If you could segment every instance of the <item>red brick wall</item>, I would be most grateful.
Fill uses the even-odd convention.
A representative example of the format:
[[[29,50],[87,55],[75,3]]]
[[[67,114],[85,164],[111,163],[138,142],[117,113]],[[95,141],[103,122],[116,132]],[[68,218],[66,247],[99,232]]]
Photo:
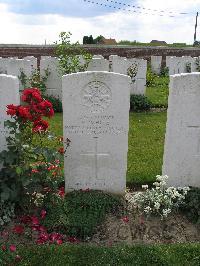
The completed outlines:
[[[122,47],[116,46],[103,46],[87,45],[89,46],[84,46],[86,50],[93,54],[100,54],[107,58],[111,55],[115,55],[115,54],[129,58],[132,57],[136,57],[143,58],[149,60],[151,55],[162,55],[165,61],[165,56],[169,55],[174,56],[184,56],[189,55],[193,57],[200,56],[200,48],[180,48],[158,47],[140,47],[120,46]],[[0,57],[12,57],[16,56],[20,58],[27,56],[36,56],[39,60],[41,56],[55,56],[55,46],[51,46],[27,45],[0,45]]]

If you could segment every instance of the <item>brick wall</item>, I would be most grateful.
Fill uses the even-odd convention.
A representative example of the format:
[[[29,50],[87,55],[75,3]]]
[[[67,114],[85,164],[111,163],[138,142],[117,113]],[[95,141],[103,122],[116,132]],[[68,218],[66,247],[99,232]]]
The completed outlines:
[[[93,54],[100,54],[107,58],[111,55],[115,55],[123,56],[129,58],[134,57],[143,58],[149,60],[151,55],[162,55],[164,60],[167,55],[176,56],[190,56],[194,57],[196,56],[200,56],[200,48],[182,48],[160,47],[143,47],[121,46],[107,46],[85,45],[84,48],[88,51]],[[39,60],[41,56],[55,56],[55,45],[40,46],[42,45],[0,45],[0,57],[12,57],[16,56],[20,58],[27,56],[36,56]]]

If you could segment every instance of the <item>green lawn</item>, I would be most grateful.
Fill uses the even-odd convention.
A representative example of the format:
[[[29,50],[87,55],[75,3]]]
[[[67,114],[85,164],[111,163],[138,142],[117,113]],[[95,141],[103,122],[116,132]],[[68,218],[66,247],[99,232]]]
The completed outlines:
[[[164,143],[164,139],[166,120],[166,112],[153,113],[151,112],[149,113],[130,113],[129,140],[128,165],[127,177],[127,181],[129,185],[137,183],[142,184],[146,182],[154,181],[157,174],[161,174],[163,151]],[[58,136],[62,136],[62,114],[56,114],[54,118],[50,120],[51,122],[51,130]]]
[[[127,247],[129,246],[107,247],[103,247],[79,245],[46,246],[32,247],[21,249],[22,258],[23,260],[17,265],[22,266],[54,266],[81,265],[91,265],[95,266],[100,265],[114,265],[112,266],[120,265],[147,266],[151,265],[166,266],[200,266],[200,244],[177,244],[175,245],[146,245]]]
[[[167,107],[168,103],[168,98],[169,88],[168,90],[169,84],[169,77],[165,77],[155,76],[155,78],[151,86],[149,87],[147,87],[146,94],[147,98],[152,102],[155,107]]]

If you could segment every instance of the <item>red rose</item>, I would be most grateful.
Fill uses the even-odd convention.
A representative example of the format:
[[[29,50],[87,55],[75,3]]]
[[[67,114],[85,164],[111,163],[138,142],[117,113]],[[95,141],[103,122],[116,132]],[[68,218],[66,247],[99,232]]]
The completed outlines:
[[[38,217],[34,216],[32,216],[31,219],[32,225],[39,225],[39,221]]]
[[[52,103],[47,100],[44,100],[37,105],[37,109],[41,111],[44,116],[51,117],[54,115],[54,111],[52,105]]]
[[[11,252],[15,252],[16,250],[16,246],[14,245],[10,245],[9,249],[10,249]]]
[[[32,220],[30,216],[28,215],[26,216],[22,216],[20,219],[21,223],[27,224],[31,223]]]
[[[60,245],[64,242],[60,239],[56,240],[57,245]]]
[[[58,195],[62,198],[64,198],[65,194],[65,188],[63,187],[61,187],[58,192]]]
[[[6,111],[7,115],[11,115],[12,116],[16,115],[18,107],[19,106],[16,106],[12,104],[8,105],[7,104],[7,109],[9,110]]]
[[[27,106],[19,106],[17,110],[17,115],[22,118],[22,119],[27,120],[31,119],[30,108]]]
[[[21,96],[22,101],[29,103],[36,102],[41,102],[42,100],[41,94],[39,90],[40,89],[34,88],[27,88],[29,89],[25,89],[22,94],[22,98]]]
[[[36,121],[34,122],[32,131],[35,133],[45,132],[49,126],[48,122],[44,120],[38,120],[40,121]]]
[[[46,212],[47,214],[46,210],[42,210],[40,214],[40,215],[43,220],[46,216]]]
[[[64,154],[64,152],[65,152],[63,147],[62,147],[58,149],[58,151],[60,154]]]
[[[129,219],[126,215],[125,217],[122,217],[122,221],[126,223],[130,222],[129,221]]]
[[[12,230],[14,230],[12,231],[16,234],[23,234],[24,230],[24,226],[20,225],[15,225]]]

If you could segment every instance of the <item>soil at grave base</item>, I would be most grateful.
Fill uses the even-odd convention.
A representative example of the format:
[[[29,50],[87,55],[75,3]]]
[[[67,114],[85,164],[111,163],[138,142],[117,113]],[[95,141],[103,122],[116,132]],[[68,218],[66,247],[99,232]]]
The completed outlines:
[[[137,213],[133,213],[128,215],[128,221],[124,222],[121,218],[112,215],[108,215],[105,222],[98,228],[97,232],[90,241],[90,243],[100,245],[107,245],[126,244],[130,245],[137,244],[150,244],[161,243],[165,244],[170,243],[179,243],[200,242],[200,225],[195,225],[189,222],[186,217],[180,214],[175,214],[170,216],[165,220],[161,221],[160,217],[153,217],[143,220]]]

